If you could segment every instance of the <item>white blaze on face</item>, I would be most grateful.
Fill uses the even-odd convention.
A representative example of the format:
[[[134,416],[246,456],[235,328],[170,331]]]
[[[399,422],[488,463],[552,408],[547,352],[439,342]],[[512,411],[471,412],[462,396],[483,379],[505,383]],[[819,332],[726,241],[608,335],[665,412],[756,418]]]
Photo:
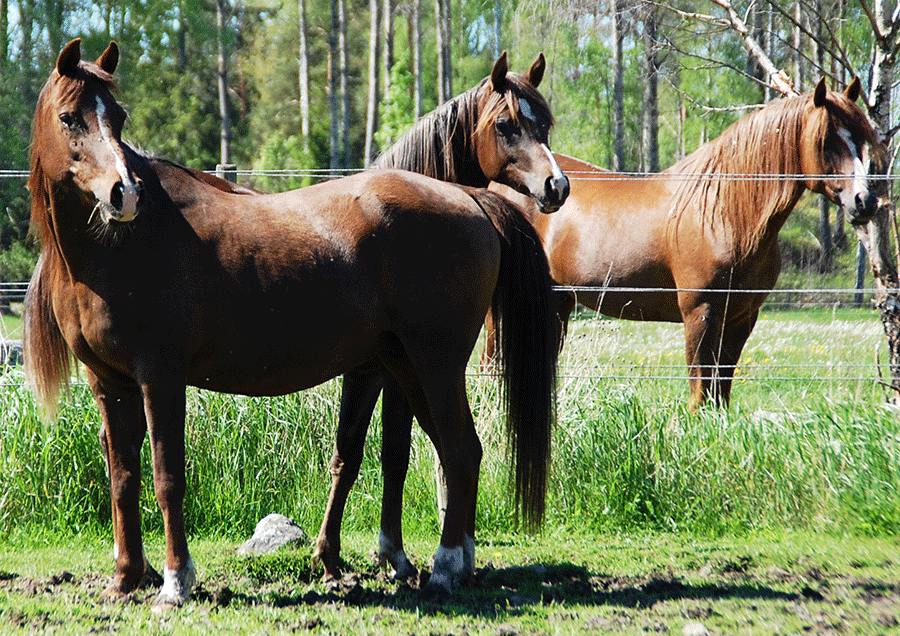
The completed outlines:
[[[551,165],[552,177],[555,183],[559,182],[560,183],[566,180],[566,178],[551,151],[545,144],[541,144],[541,148],[545,153]]]
[[[853,140],[849,131],[844,128],[839,128],[838,134],[848,147],[853,161],[854,172],[851,203],[857,195],[865,197],[868,191],[868,172],[864,161],[865,157],[865,149],[861,152]]]
[[[106,144],[114,159],[116,170],[120,177],[122,185],[122,220],[131,220],[135,216],[137,211],[138,189],[125,163],[123,154],[115,141],[106,118],[106,109],[101,97],[96,95],[96,113],[102,141]],[[106,192],[96,198],[110,204],[111,192]]]

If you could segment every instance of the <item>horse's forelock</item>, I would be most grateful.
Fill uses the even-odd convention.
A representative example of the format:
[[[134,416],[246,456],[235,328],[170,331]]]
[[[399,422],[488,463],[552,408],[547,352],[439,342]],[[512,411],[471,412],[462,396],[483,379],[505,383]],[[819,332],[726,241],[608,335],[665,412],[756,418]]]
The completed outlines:
[[[512,120],[518,123],[520,110],[519,105],[519,99],[526,99],[537,117],[545,119],[551,127],[555,123],[549,106],[542,94],[528,82],[524,78],[521,74],[511,72],[506,75],[506,80],[499,90],[492,88],[482,104],[480,104],[479,120],[477,126],[479,131],[495,125],[497,119],[503,112],[508,111]],[[484,82],[476,88],[480,89],[488,84]]]

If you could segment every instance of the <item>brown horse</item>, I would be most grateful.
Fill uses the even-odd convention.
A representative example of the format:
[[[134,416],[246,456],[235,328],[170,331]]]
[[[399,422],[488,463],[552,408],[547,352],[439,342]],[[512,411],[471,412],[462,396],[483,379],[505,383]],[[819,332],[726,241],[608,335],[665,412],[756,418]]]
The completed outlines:
[[[565,205],[552,217],[530,214],[551,263],[551,273],[556,285],[596,287],[596,291],[558,291],[558,313],[564,336],[570,314],[577,302],[613,317],[634,320],[684,322],[691,405],[694,409],[709,399],[727,406],[738,358],[755,324],[767,292],[749,293],[745,290],[772,290],[781,271],[777,235],[805,190],[821,193],[844,209],[853,224],[866,223],[877,211],[875,175],[883,174],[886,151],[862,110],[855,103],[861,92],[857,78],[842,93],[826,91],[824,80],[819,82],[812,95],[777,100],[736,122],[718,137],[658,175],[636,177],[609,172],[573,158],[558,156],[560,165],[573,179],[571,194]],[[648,292],[616,291],[616,287],[654,289]]]
[[[119,597],[135,590],[147,572],[140,525],[140,447],[149,430],[155,494],[163,515],[166,541],[164,581],[156,602],[163,608],[187,601],[196,578],[185,535],[185,387],[190,385],[217,391],[255,395],[277,395],[304,389],[361,365],[382,365],[397,380],[448,472],[449,503],[428,589],[441,593],[451,590],[473,569],[475,511],[481,448],[466,398],[464,370],[488,307],[503,314],[510,347],[504,349],[519,502],[525,518],[537,524],[543,514],[555,369],[552,304],[546,258],[531,227],[512,204],[489,191],[460,187],[403,171],[373,171],[287,193],[246,196],[167,161],[145,157],[120,140],[126,113],[111,94],[119,50],[113,42],[95,63],[82,61],[78,39],[65,46],[40,96],[34,119],[31,162],[32,225],[43,246],[26,302],[25,343],[29,377],[41,404],[52,406],[69,377],[72,353],[83,364],[102,417],[101,442],[109,470],[116,571],[104,597]],[[527,284],[530,276],[547,284]]]
[[[495,62],[491,74],[473,88],[452,99],[418,121],[398,142],[384,152],[375,163],[374,168],[401,168],[446,181],[484,188],[492,181],[503,183],[532,201],[541,212],[554,212],[568,197],[569,185],[548,147],[548,136],[553,120],[548,104],[537,90],[545,71],[545,57],[540,53],[524,75],[509,72],[505,51]],[[368,366],[343,375],[340,417],[334,456],[331,463],[332,490],[317,542],[316,555],[321,559],[328,577],[340,578],[340,528],[346,500],[359,472],[367,429],[378,397],[383,387],[383,416],[382,465],[384,484],[379,554],[382,560],[391,563],[396,577],[409,577],[416,571],[403,550],[401,526],[402,492],[407,470],[413,414],[398,384],[379,367]]]

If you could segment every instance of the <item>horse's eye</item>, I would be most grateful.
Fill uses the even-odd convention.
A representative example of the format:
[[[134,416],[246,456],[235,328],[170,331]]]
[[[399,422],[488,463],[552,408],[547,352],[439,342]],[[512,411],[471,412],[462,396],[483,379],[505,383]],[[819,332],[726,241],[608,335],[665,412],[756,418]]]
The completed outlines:
[[[72,130],[76,127],[77,123],[75,116],[72,113],[66,112],[59,115],[59,118],[61,122],[67,129]]]
[[[496,125],[497,130],[500,135],[508,139],[514,136],[518,133],[518,125],[513,121],[509,119],[498,119]]]

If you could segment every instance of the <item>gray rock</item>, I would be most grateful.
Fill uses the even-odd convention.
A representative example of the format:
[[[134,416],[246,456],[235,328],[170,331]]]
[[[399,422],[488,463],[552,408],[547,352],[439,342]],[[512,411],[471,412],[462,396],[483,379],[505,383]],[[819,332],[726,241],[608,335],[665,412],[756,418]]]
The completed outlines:
[[[276,513],[272,513],[259,521],[252,536],[237,549],[237,555],[250,555],[257,556],[273,553],[287,544],[298,543],[309,544],[309,539],[303,529],[291,519]]]
[[[693,621],[685,624],[682,629],[682,634],[685,636],[708,636],[710,633],[704,624],[700,622]]]

